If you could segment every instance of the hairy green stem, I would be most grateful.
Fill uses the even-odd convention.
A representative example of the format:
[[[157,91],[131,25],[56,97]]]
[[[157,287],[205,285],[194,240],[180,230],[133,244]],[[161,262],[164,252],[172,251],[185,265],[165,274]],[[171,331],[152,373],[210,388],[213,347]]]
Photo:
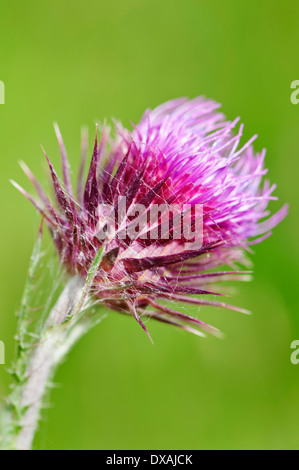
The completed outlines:
[[[50,314],[45,331],[41,340],[36,347],[32,354],[27,373],[27,380],[24,384],[20,399],[20,404],[21,408],[26,410],[19,423],[20,429],[15,441],[15,445],[16,449],[27,450],[31,448],[33,439],[38,422],[42,402],[47,386],[53,375],[56,367],[67,353],[76,337],[70,334],[73,327],[72,322],[66,322],[67,317],[73,310],[79,300],[83,284],[80,278],[74,277],[67,285]],[[71,335],[71,340],[67,337]]]
[[[77,275],[70,279],[53,308],[39,330],[30,332],[30,295],[35,291],[34,282],[38,266],[42,256],[41,247],[41,233],[40,233],[32,254],[20,310],[18,315],[17,342],[17,358],[10,371],[15,381],[12,391],[8,399],[1,439],[1,449],[31,450],[33,440],[38,423],[45,393],[58,365],[63,359],[77,340],[86,332],[103,318],[103,314],[97,315],[87,310],[90,305],[90,289],[97,273],[102,259],[102,247],[96,254],[85,281],[81,276]]]
[[[81,297],[85,294],[84,282],[81,277],[77,276],[69,281],[51,312],[49,316],[44,330],[39,340],[32,350],[28,366],[25,375],[25,380],[17,384],[12,392],[13,397],[17,390],[17,399],[10,401],[15,403],[14,408],[10,413],[8,426],[10,430],[6,445],[3,447],[19,450],[30,450],[37,427],[44,396],[48,386],[55,372],[57,365],[62,361],[73,345],[92,325],[83,319],[77,322],[73,312],[78,312],[78,305],[80,305],[79,313],[85,307]]]

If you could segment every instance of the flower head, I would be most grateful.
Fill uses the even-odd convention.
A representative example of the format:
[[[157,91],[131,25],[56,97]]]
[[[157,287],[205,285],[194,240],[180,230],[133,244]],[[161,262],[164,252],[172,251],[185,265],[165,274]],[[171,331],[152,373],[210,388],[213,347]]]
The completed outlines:
[[[113,137],[107,126],[103,126],[100,143],[96,134],[92,157],[85,186],[83,185],[86,156],[86,137],[82,141],[82,156],[75,195],[72,185],[66,152],[58,127],[56,131],[61,154],[63,181],[60,180],[46,153],[56,200],[54,206],[29,169],[23,163],[23,169],[36,188],[39,198],[35,199],[17,185],[20,189],[42,214],[48,225],[61,260],[71,274],[79,274],[85,278],[98,251],[102,248],[103,256],[92,285],[92,294],[112,309],[132,315],[147,332],[141,317],[151,317],[199,334],[204,330],[215,332],[214,328],[186,314],[164,305],[161,301],[170,299],[200,305],[212,305],[244,311],[221,302],[203,299],[206,294],[220,295],[209,290],[209,284],[230,279],[238,279],[247,272],[234,269],[235,263],[243,263],[245,249],[269,236],[271,229],[286,216],[287,205],[270,218],[267,207],[275,188],[263,179],[267,171],[264,167],[265,151],[254,154],[252,144],[254,137],[241,148],[242,125],[235,131],[238,121],[228,122],[218,110],[219,105],[213,101],[200,97],[192,100],[183,98],[168,102],[151,111],[146,111],[138,125],[131,132],[117,125]],[[215,271],[210,269],[226,265],[233,265],[233,271]],[[203,295],[199,299],[189,295]]]

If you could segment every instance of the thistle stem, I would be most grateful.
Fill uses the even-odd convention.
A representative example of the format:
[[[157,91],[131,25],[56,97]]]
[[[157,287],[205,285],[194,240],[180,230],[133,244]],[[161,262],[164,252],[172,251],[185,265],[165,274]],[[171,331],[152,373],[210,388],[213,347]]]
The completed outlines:
[[[83,309],[81,300],[84,283],[82,279],[77,276],[69,281],[51,312],[47,320],[44,331],[39,341],[33,349],[27,370],[25,374],[26,378],[23,384],[17,384],[18,389],[17,412],[14,418],[11,418],[11,429],[14,429],[10,446],[18,450],[28,450],[31,448],[35,432],[37,428],[43,399],[49,383],[53,376],[57,366],[69,351],[74,343],[87,329],[83,321],[76,323],[76,319],[73,315],[69,321],[68,320],[76,308],[80,304]]]

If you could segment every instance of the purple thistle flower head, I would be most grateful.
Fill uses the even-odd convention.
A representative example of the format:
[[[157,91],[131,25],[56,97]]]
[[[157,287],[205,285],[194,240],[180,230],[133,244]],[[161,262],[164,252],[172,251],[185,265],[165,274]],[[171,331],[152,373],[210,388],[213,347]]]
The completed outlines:
[[[204,330],[213,332],[217,330],[195,318],[160,303],[164,300],[182,301],[198,305],[209,305],[245,311],[230,305],[205,299],[206,294],[220,295],[207,287],[212,283],[239,278],[247,272],[236,270],[235,263],[244,263],[244,250],[266,238],[287,213],[286,205],[270,218],[267,207],[275,188],[264,177],[267,171],[264,167],[265,151],[254,153],[252,143],[256,136],[240,148],[243,125],[235,130],[239,119],[229,123],[218,109],[219,105],[213,101],[201,97],[191,100],[183,98],[165,103],[152,111],[148,110],[131,132],[117,125],[113,136],[107,126],[103,126],[100,143],[96,135],[92,157],[85,185],[83,184],[87,145],[85,136],[82,141],[82,155],[76,192],[72,186],[66,152],[58,127],[55,126],[61,154],[63,181],[59,179],[46,153],[56,200],[54,206],[29,169],[23,164],[23,169],[37,190],[38,201],[16,185],[42,214],[49,228],[62,263],[72,275],[78,274],[86,278],[97,252],[102,249],[103,255],[92,285],[92,295],[114,310],[132,315],[147,332],[142,318],[150,317],[199,334]],[[231,264],[232,271],[215,271],[214,268]]]

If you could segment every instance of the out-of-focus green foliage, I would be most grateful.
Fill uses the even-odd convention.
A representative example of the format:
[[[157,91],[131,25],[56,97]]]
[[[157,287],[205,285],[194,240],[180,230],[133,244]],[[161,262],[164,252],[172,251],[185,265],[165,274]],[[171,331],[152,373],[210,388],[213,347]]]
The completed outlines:
[[[156,345],[151,344],[136,322],[122,315],[112,314],[78,343],[56,376],[57,387],[52,392],[51,403],[56,405],[44,411],[44,418],[34,448],[48,449],[117,448],[183,448],[298,448],[298,405],[299,367],[290,363],[291,341],[299,339],[298,270],[298,149],[299,107],[290,103],[291,82],[299,78],[297,47],[299,40],[299,21],[296,1],[262,1],[240,2],[236,0],[207,2],[195,0],[128,0],[72,2],[54,0],[39,2],[3,2],[0,15],[1,55],[0,79],[5,83],[5,104],[0,106],[1,217],[0,340],[5,342],[7,367],[14,354],[15,312],[19,307],[30,256],[39,225],[39,218],[30,205],[9,183],[11,176],[28,189],[29,184],[16,163],[22,158],[42,181],[46,181],[41,142],[57,166],[58,152],[52,122],[59,123],[73,168],[78,164],[80,148],[80,127],[86,123],[93,137],[94,122],[112,116],[129,126],[130,121],[137,121],[144,110],[174,97],[204,94],[223,103],[223,110],[231,120],[240,114],[245,126],[245,139],[259,133],[256,149],[267,148],[266,160],[271,181],[277,182],[280,201],[271,205],[273,211],[287,201],[291,204],[290,216],[274,231],[273,236],[254,250],[255,278],[252,283],[233,286],[233,301],[255,313],[250,317],[233,312],[201,308],[200,317],[225,331],[225,340],[210,338],[204,340],[153,322],[147,324]],[[0,364],[0,394],[5,395],[8,390],[9,376]]]

